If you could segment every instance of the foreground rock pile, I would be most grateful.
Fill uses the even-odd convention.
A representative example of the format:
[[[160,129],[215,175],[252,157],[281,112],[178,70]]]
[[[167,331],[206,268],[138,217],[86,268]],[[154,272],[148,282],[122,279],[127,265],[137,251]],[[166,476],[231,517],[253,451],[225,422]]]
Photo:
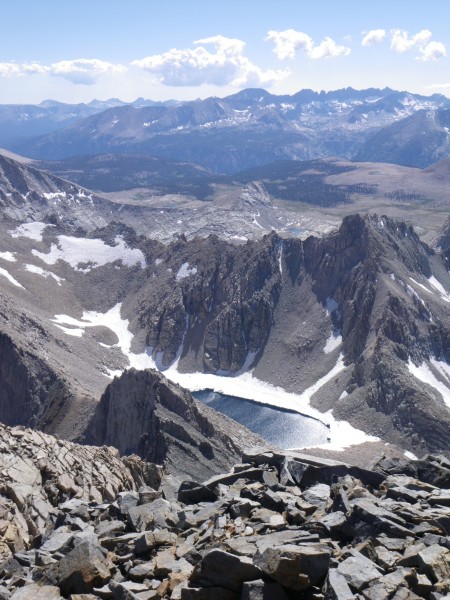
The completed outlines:
[[[363,598],[369,600],[450,597],[450,463],[442,457],[429,456],[418,462],[395,463],[384,460],[372,471],[296,453],[250,453],[229,473],[216,476],[201,484],[187,479],[178,488],[172,475],[161,475],[158,467],[132,458],[123,462],[108,448],[81,447],[27,430],[3,428],[1,446],[1,509],[2,563],[0,567],[0,598],[17,600],[92,599],[139,600],[166,598],[186,600],[229,600],[338,599]],[[415,475],[391,474],[400,469],[409,470]]]

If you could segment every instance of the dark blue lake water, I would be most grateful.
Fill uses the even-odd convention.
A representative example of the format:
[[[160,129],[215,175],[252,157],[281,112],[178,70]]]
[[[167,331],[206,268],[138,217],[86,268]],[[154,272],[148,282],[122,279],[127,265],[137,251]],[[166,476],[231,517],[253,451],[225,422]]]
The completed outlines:
[[[269,442],[282,448],[295,448],[326,443],[330,430],[322,423],[309,417],[304,416],[292,411],[284,410],[236,397],[226,395],[208,390],[194,392],[193,396],[219,412],[237,421]]]

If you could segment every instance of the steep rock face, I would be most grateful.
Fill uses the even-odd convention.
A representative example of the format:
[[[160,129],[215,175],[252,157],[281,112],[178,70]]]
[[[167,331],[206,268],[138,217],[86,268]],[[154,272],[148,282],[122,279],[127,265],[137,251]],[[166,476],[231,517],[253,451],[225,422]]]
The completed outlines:
[[[280,249],[280,239],[275,235],[270,235],[258,244],[249,243],[243,246],[234,246],[226,243],[213,236],[205,240],[195,240],[191,243],[180,241],[170,247],[168,254],[176,259],[178,267],[166,269],[171,272],[177,270],[175,277],[176,285],[167,290],[167,296],[161,299],[159,291],[154,292],[152,282],[140,292],[140,324],[148,328],[147,341],[162,366],[169,366],[179,355],[182,346],[185,352],[192,348],[202,369],[208,371],[236,372],[243,367],[248,357],[254,356],[264,347],[273,321],[273,312],[278,298],[281,281],[278,264]]]
[[[444,258],[446,262],[447,268],[450,271],[450,217],[444,225],[441,230],[436,241],[437,248],[441,251]]]
[[[9,425],[26,425],[51,430],[57,420],[62,417],[56,413],[66,410],[74,395],[67,382],[51,369],[46,362],[17,345],[8,335],[0,332],[0,421]]]
[[[121,454],[138,454],[146,460],[162,464],[176,473],[198,478],[216,473],[225,465],[230,465],[240,454],[244,447],[263,442],[242,427],[195,401],[189,392],[170,382],[161,374],[153,370],[139,371],[130,369],[110,384],[101,398],[83,441],[99,445],[114,445]]]

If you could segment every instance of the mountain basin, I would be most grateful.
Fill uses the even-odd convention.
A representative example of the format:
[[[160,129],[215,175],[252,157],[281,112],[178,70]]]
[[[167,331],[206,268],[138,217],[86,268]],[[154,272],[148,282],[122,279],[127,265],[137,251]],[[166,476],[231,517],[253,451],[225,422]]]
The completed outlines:
[[[288,410],[270,406],[249,400],[208,390],[193,392],[193,396],[219,412],[237,421],[272,444],[284,449],[289,448],[300,448],[327,443],[329,435],[328,427],[316,419]]]

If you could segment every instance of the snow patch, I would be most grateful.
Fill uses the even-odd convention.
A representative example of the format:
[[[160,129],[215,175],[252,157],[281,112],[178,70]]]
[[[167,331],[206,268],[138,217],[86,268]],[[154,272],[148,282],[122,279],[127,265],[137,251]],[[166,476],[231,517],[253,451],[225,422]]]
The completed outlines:
[[[0,275],[4,276],[11,283],[17,287],[24,289],[25,289],[6,269],[0,268]]]
[[[140,370],[148,368],[156,368],[155,362],[148,352],[137,354],[131,352],[131,345],[133,338],[133,334],[128,330],[129,320],[121,318],[121,310],[122,304],[118,303],[107,312],[103,313],[92,311],[84,311],[80,320],[63,314],[55,315],[55,318],[51,320],[56,326],[67,334],[82,337],[86,329],[90,327],[104,326],[114,332],[118,338],[118,342],[110,346],[102,345],[104,347],[119,348],[129,362],[129,366]],[[116,375],[122,372],[117,370]]]
[[[58,237],[58,244],[52,243],[49,253],[44,253],[33,249],[31,253],[42,260],[47,264],[54,265],[59,259],[71,265],[74,269],[85,273],[90,271],[94,268],[119,260],[125,265],[130,266],[140,264],[141,268],[146,268],[146,263],[145,258],[141,250],[130,248],[120,235],[115,238],[116,246],[110,246],[100,239],[80,238],[62,235]]]
[[[326,354],[331,352],[342,344],[342,338],[340,329],[334,329],[333,331],[327,340],[325,346],[323,350]],[[339,310],[339,306],[335,299],[329,296],[326,300],[326,312],[327,316],[331,316],[331,314],[336,312]]]
[[[26,237],[33,240],[41,242],[43,232],[46,227],[53,226],[46,223],[40,222],[34,222],[30,223],[24,223],[19,226],[14,230],[9,231],[11,237],[15,238],[22,237]]]
[[[238,377],[243,374],[247,372],[252,365],[259,351],[258,349],[257,351],[251,352],[249,351],[245,359],[243,366],[236,372],[226,371],[222,370],[218,370],[216,373],[217,376],[224,377]]]
[[[331,298],[333,297],[328,297],[326,300],[326,309],[328,314],[330,314],[338,310],[339,306],[335,299]]]
[[[197,273],[197,268],[195,267],[189,267],[189,263],[187,262],[182,264],[176,275],[176,280],[179,281],[184,278],[188,277]]]
[[[433,276],[431,276],[428,280],[431,286],[435,288],[439,293],[440,294],[442,299],[445,301],[450,303],[450,295],[445,289],[439,281]]]
[[[48,200],[60,200],[63,198],[67,198],[66,192],[57,192],[53,193],[44,193],[42,194],[44,198],[45,198]]]
[[[408,278],[415,284],[420,287],[425,291],[430,294],[434,293],[433,292],[425,286],[417,281],[411,277]]]
[[[341,345],[343,340],[339,330],[335,330],[337,331],[333,331],[329,338],[327,340],[325,346],[323,350],[325,354],[330,353]]]
[[[409,459],[414,461],[419,460],[417,456],[411,452],[409,451],[404,451],[404,456]]]
[[[8,251],[3,251],[1,252],[0,253],[0,258],[6,261],[11,262],[16,262],[16,260],[15,253]]]
[[[281,276],[283,273],[282,263],[283,251],[283,241],[281,241],[279,247],[279,253],[278,257],[279,269]]]
[[[41,276],[47,278],[49,277],[54,279],[58,284],[60,286],[61,286],[61,282],[65,280],[64,279],[49,271],[45,270],[40,267],[30,264],[26,264],[25,267],[26,270],[33,273]]]
[[[434,363],[441,363],[438,367],[432,363],[439,372],[443,373],[448,383],[446,384],[439,380],[431,370],[428,365],[424,362],[419,366],[416,366],[410,358],[407,365],[410,373],[417,379],[424,383],[428,384],[440,393],[446,405],[450,408],[450,366],[440,361],[434,361]]]

